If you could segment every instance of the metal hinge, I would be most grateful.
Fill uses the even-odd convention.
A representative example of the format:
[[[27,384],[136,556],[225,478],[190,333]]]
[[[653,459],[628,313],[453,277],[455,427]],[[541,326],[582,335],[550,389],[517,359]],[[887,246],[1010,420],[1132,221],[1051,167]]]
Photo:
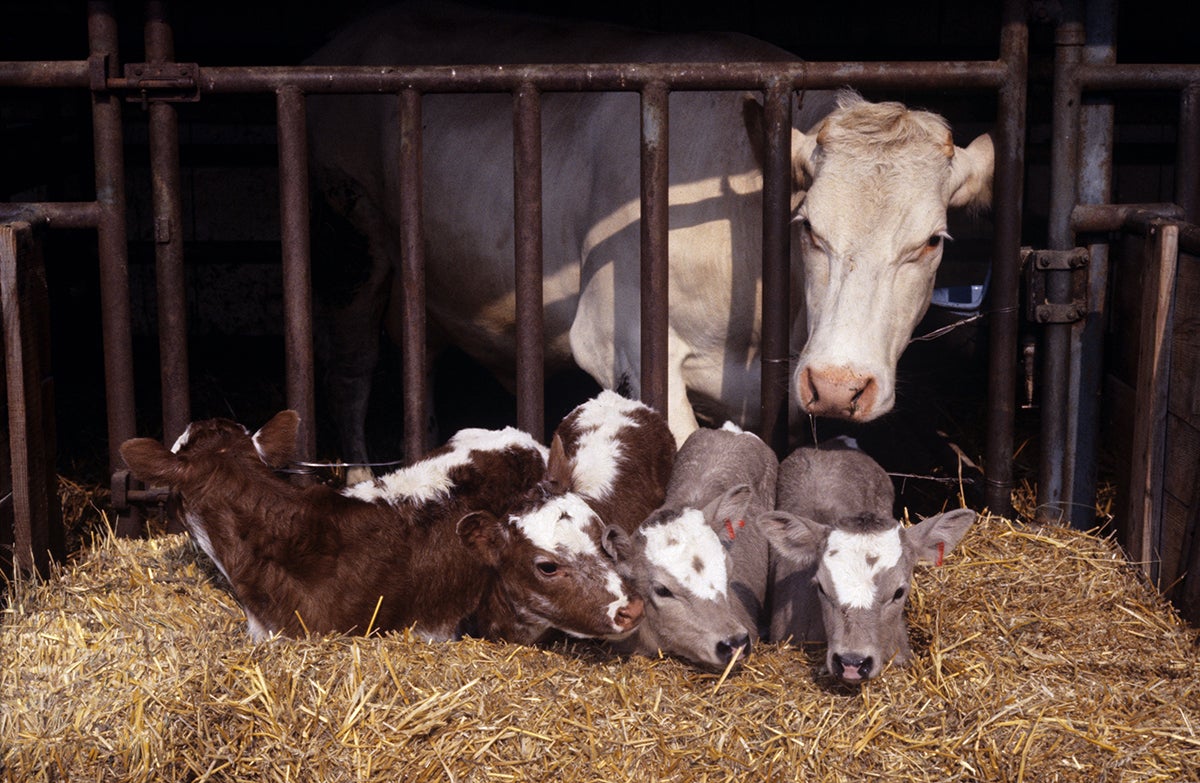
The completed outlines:
[[[1087,270],[1091,255],[1085,247],[1059,251],[1022,248],[1021,261],[1025,271],[1027,295],[1027,315],[1029,320],[1039,323],[1072,323],[1082,319],[1087,313]],[[1069,299],[1061,302],[1048,302],[1046,281],[1048,273],[1070,273]]]

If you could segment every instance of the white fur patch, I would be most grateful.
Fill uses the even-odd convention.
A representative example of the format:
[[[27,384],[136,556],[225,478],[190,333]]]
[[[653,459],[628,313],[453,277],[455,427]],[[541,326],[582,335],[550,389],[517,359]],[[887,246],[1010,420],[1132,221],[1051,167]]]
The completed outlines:
[[[687,508],[682,514],[669,522],[645,527],[642,531],[646,539],[645,554],[650,563],[668,574],[687,591],[704,600],[714,600],[727,594],[728,580],[724,550],[716,534],[706,522],[701,511]]]
[[[622,582],[618,575],[614,571],[610,571],[607,577],[606,584],[609,592],[616,599],[609,603],[606,609],[607,615],[613,626],[613,632],[620,632],[622,629],[617,625],[616,618],[617,612],[629,603],[629,599],[625,592]]]
[[[561,552],[581,556],[601,556],[598,547],[589,534],[588,529],[597,517],[595,513],[583,499],[574,493],[567,493],[550,499],[545,505],[527,515],[510,518],[514,525],[536,546],[549,552]]]
[[[829,574],[837,600],[843,605],[856,608],[867,608],[873,605],[875,598],[875,575],[898,564],[902,553],[900,529],[899,525],[889,530],[866,534],[835,530],[830,533],[823,562]]]
[[[573,475],[576,491],[593,498],[604,498],[611,491],[616,478],[623,450],[617,435],[622,428],[634,424],[631,413],[643,407],[643,403],[625,398],[613,391],[605,390],[582,406],[576,425],[580,432],[579,444],[574,456],[575,466]]]
[[[538,449],[544,460],[548,451],[527,433],[511,426],[501,430],[463,429],[450,439],[451,450],[375,479],[369,479],[342,490],[344,495],[370,501],[382,499],[392,503],[405,502],[420,504],[448,497],[454,487],[449,475],[450,471],[468,463],[471,451],[502,451],[513,446]]]
[[[177,454],[187,445],[191,429],[191,424],[189,424],[173,444],[171,448],[171,452]]]

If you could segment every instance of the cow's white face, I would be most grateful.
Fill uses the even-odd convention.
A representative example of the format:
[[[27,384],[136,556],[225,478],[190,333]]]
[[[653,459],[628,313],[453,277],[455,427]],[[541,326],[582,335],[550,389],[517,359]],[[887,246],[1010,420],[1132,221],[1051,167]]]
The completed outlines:
[[[940,563],[942,557],[956,545],[977,516],[973,510],[959,509],[930,517],[909,529],[892,520],[869,515],[847,519],[834,528],[777,510],[763,519],[767,535],[780,553],[804,565],[817,564],[815,580],[827,639],[826,665],[829,672],[847,682],[860,682],[877,676],[888,662],[905,663],[911,656],[904,613],[915,563],[924,561]]]
[[[812,182],[795,216],[805,275],[806,338],[795,372],[794,383],[799,406],[810,414],[868,421],[888,412],[894,404],[896,363],[928,306],[947,234],[947,207],[986,202],[990,197],[993,156],[991,138],[982,135],[966,149],[955,147],[944,119],[926,112],[910,111],[898,103],[869,103],[852,93],[840,96],[838,109],[823,122],[814,136],[794,132],[793,154],[798,176],[807,176]]]

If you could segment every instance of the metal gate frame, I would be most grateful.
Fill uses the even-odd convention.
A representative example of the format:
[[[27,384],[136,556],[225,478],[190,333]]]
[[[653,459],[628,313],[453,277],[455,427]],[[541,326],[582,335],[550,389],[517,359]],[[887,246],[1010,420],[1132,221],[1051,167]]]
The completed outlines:
[[[314,408],[305,95],[340,92],[398,94],[402,100],[400,176],[411,185],[420,183],[420,95],[429,92],[508,92],[514,100],[517,306],[527,313],[541,313],[540,95],[552,91],[635,91],[642,104],[642,385],[644,402],[664,409],[666,384],[667,97],[672,90],[757,90],[764,95],[765,112],[762,435],[780,452],[787,437],[788,297],[791,100],[794,91],[842,87],[989,90],[997,95],[993,257],[986,468],[988,505],[996,514],[1011,512],[1015,365],[1017,350],[1021,195],[1023,186],[1028,34],[1024,2],[1005,0],[998,59],[989,61],[911,62],[680,63],[480,67],[210,67],[174,62],[173,37],[164,0],[147,2],[146,62],[121,65],[113,1],[91,0],[88,5],[89,58],[78,61],[0,63],[0,87],[86,89],[92,94],[97,199],[87,203],[0,204],[0,222],[32,213],[46,226],[96,229],[98,243],[110,466],[117,472],[113,493],[137,499],[120,472],[119,445],[136,434],[122,142],[121,103],[132,98],[149,103],[163,405],[163,438],[169,444],[189,422],[177,121],[173,103],[232,93],[274,93],[278,116],[287,404],[311,422]],[[419,201],[409,198],[402,207],[405,432],[407,454],[424,453],[424,317],[424,278]],[[542,439],[542,318],[518,318],[517,391],[518,425]],[[140,535],[141,521],[127,513],[117,520],[118,535]],[[314,431],[302,433],[305,457],[313,451]],[[420,187],[403,187],[405,193],[420,194]]]

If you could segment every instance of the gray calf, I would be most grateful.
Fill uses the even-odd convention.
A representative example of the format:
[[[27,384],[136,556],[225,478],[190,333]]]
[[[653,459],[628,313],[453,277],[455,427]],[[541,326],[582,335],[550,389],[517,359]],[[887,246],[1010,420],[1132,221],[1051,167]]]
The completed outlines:
[[[777,511],[759,520],[771,542],[774,561],[771,632],[775,640],[827,641],[826,667],[844,681],[857,682],[877,676],[889,660],[904,664],[911,656],[904,610],[916,561],[940,562],[976,519],[975,511],[959,509],[935,515],[907,529],[891,515],[894,492],[889,476],[872,458],[842,441],[796,450],[780,464],[777,492]]]
[[[772,450],[756,436],[729,424],[721,430],[701,429],[691,434],[677,454],[664,505],[648,517],[632,537],[632,554],[628,561],[635,583],[646,599],[644,621],[630,637],[613,644],[618,651],[654,655],[661,651],[707,669],[724,670],[740,647],[745,653],[760,634],[768,577],[767,542],[758,527],[757,516],[772,510],[778,462]]]

